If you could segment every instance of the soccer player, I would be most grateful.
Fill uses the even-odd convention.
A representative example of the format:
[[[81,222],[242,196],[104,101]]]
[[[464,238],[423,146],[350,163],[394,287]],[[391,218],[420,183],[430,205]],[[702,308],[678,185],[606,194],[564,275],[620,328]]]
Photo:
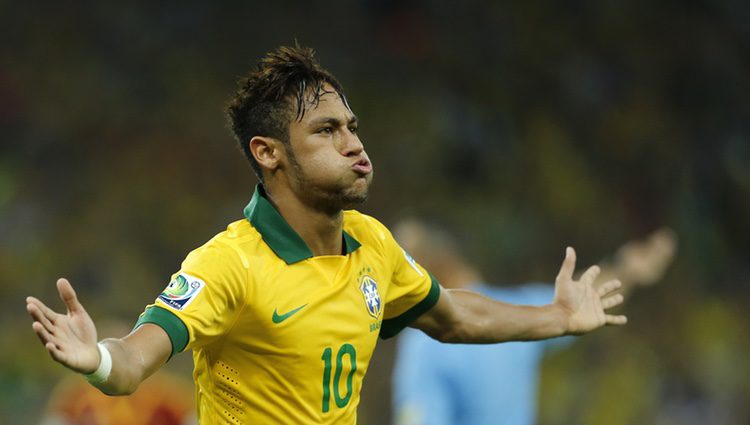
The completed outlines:
[[[574,339],[562,338],[542,341],[508,343],[495,346],[478,346],[455,344],[440,344],[413,330],[408,330],[399,335],[393,378],[393,407],[396,425],[438,425],[461,424],[484,425],[532,425],[536,423],[538,378],[543,357],[546,352],[569,344]],[[526,284],[515,286],[490,286],[484,283],[478,270],[465,259],[461,252],[457,238],[443,227],[428,222],[411,219],[400,222],[393,228],[397,241],[436,276],[445,288],[471,290],[495,299],[516,304],[544,305],[554,298],[554,286],[547,284]],[[629,242],[621,247],[610,262],[604,265],[596,286],[604,275],[619,275],[623,281],[620,292],[652,284],[659,280],[674,257],[677,239],[669,229],[660,229],[643,240]]]
[[[555,301],[542,307],[517,306],[491,300],[473,292],[446,290],[402,250],[381,222],[350,209],[366,199],[374,168],[357,133],[358,122],[336,78],[317,63],[311,49],[285,46],[265,56],[244,81],[228,107],[232,128],[260,182],[244,212],[244,217],[188,255],[165,290],[145,309],[132,332],[123,338],[97,341],[96,328],[67,279],[59,279],[56,286],[68,312],[59,314],[34,297],[27,298],[27,309],[33,319],[32,327],[53,360],[87,377],[90,382],[107,394],[128,394],[172,356],[189,348],[194,354],[197,412],[201,424],[274,424],[355,424],[361,385],[378,337],[391,337],[410,325],[443,342],[492,343],[513,340],[531,340],[589,332],[602,326],[626,324],[625,316],[607,314],[605,310],[622,303],[622,297],[612,292],[621,285],[615,279],[594,290],[592,283],[600,270],[593,265],[579,279],[574,281],[575,251],[568,247],[557,279]]]

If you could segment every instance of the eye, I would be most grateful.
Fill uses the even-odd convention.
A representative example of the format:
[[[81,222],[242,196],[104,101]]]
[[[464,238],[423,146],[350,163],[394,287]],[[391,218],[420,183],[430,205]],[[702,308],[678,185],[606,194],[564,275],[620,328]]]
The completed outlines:
[[[331,127],[323,127],[317,131],[317,133],[324,134],[332,134],[333,132],[333,128]]]
[[[349,129],[350,132],[354,134],[356,134],[358,131],[358,126],[350,126]]]

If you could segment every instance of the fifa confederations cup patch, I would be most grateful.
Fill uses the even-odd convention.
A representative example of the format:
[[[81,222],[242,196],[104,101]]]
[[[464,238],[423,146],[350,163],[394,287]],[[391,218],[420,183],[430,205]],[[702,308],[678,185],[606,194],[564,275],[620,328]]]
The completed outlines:
[[[423,276],[423,272],[418,268],[416,262],[406,251],[402,249],[404,256],[408,263],[418,274],[421,278]]]
[[[201,291],[206,284],[201,280],[185,273],[179,273],[169,284],[159,296],[158,299],[173,309],[180,311],[187,307]]]

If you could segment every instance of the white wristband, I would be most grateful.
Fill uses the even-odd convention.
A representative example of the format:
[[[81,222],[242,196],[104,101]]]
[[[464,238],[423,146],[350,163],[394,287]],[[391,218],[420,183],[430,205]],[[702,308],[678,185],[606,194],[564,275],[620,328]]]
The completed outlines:
[[[95,385],[100,384],[106,381],[111,373],[112,363],[111,355],[107,348],[101,343],[97,343],[97,347],[99,351],[101,359],[98,368],[92,373],[84,375],[88,382]]]

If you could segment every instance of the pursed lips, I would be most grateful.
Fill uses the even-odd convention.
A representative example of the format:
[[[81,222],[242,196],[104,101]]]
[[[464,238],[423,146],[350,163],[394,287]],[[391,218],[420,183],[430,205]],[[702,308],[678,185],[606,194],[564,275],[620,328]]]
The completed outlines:
[[[372,172],[372,165],[366,157],[354,163],[351,167],[352,170],[359,174],[365,175]]]

